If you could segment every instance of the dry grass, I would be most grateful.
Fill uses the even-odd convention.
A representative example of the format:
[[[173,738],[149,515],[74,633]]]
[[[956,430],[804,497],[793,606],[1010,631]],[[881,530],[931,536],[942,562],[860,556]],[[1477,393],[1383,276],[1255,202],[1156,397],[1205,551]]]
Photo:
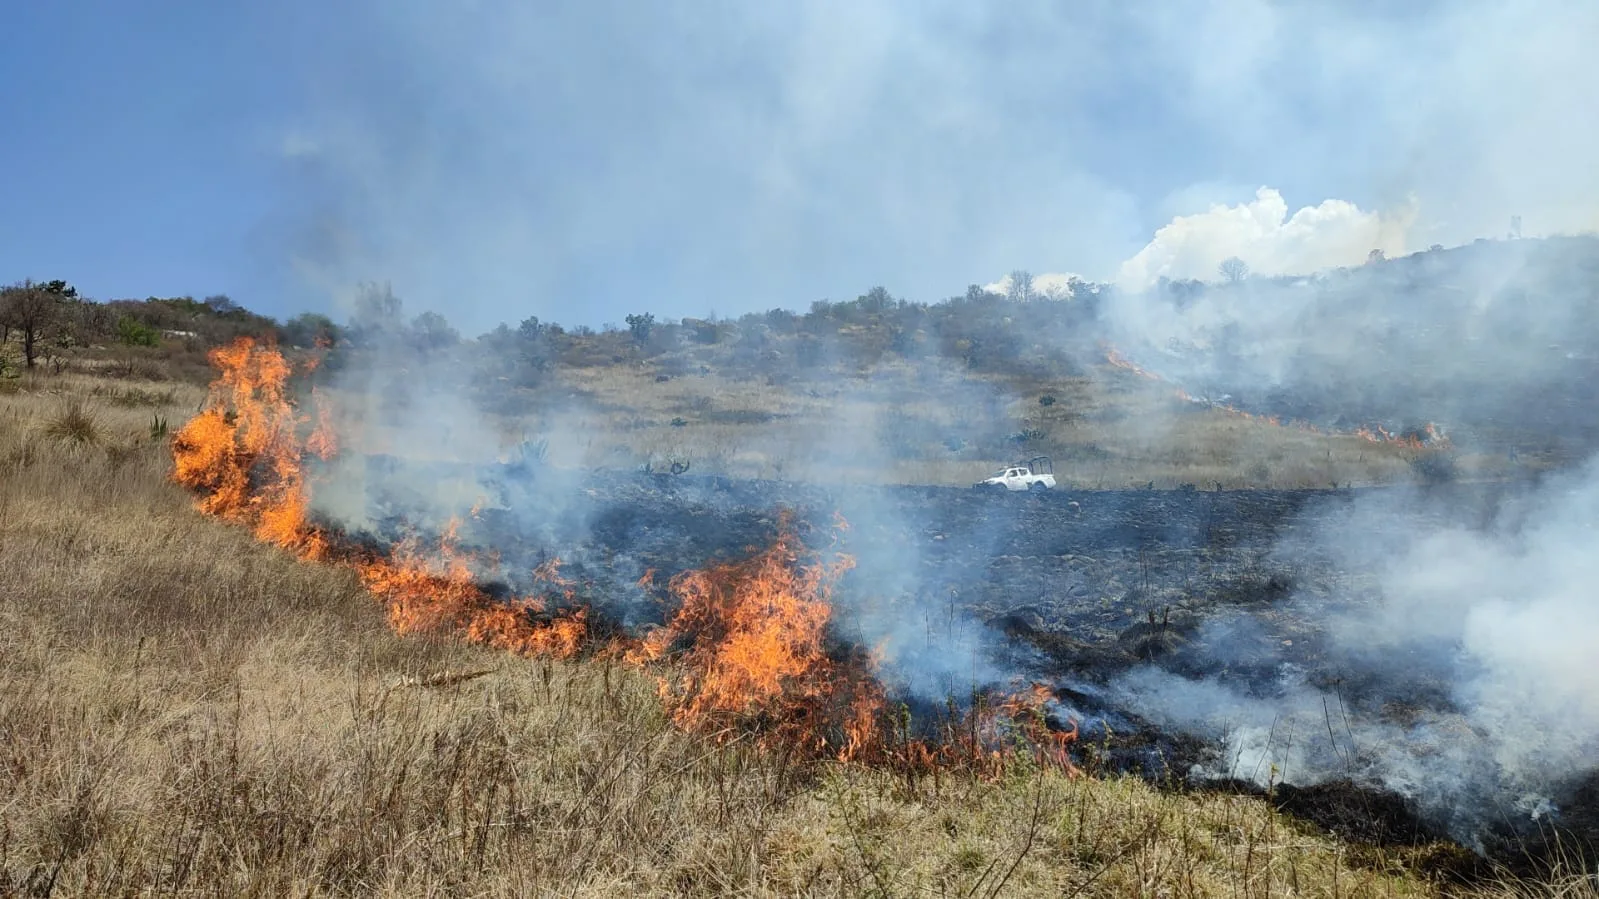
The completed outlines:
[[[742,745],[713,747],[668,725],[646,677],[618,667],[516,660],[457,645],[396,638],[348,572],[293,560],[189,509],[187,498],[165,481],[166,450],[147,434],[150,406],[101,410],[101,446],[55,440],[42,433],[63,397],[23,389],[0,397],[0,895],[707,895],[1430,896],[1438,890],[1383,853],[1346,846],[1289,823],[1258,800],[1160,792],[1137,780],[1069,780],[1024,771],[997,785],[952,778],[909,786],[883,773],[831,765],[805,769]],[[154,410],[177,421],[199,400],[197,388],[164,385],[173,401]],[[56,387],[88,396],[95,383],[62,380]],[[124,450],[114,469],[107,446]]]
[[[1163,386],[1108,367],[1088,377],[1036,383],[973,375],[946,366],[897,363],[782,383],[697,372],[659,381],[653,366],[615,366],[563,370],[564,383],[584,399],[570,409],[503,422],[505,432],[582,434],[582,442],[559,448],[557,463],[599,467],[633,467],[648,461],[690,459],[699,471],[740,477],[816,479],[846,482],[968,485],[1013,460],[1037,454],[1052,455],[1060,483],[1079,488],[1119,488],[1153,483],[1157,486],[1319,488],[1409,481],[1415,451],[1344,435],[1314,433],[1190,405]]]

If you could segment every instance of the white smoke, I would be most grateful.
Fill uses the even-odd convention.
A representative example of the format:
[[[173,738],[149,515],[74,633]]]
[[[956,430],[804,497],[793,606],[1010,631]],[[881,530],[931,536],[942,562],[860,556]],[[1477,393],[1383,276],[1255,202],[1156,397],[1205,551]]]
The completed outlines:
[[[1478,731],[1489,735],[1494,761],[1507,771],[1523,777],[1545,772],[1571,772],[1593,764],[1599,744],[1599,670],[1592,665],[1599,648],[1599,471],[1592,463],[1578,478],[1544,490],[1530,506],[1527,519],[1500,523],[1486,532],[1453,527],[1417,537],[1387,568],[1383,600],[1375,615],[1340,622],[1340,642],[1372,652],[1413,653],[1437,646],[1447,647],[1462,674],[1454,685],[1455,700]]]
[[[1337,690],[1315,684],[1302,668],[1281,660],[1274,689],[1231,683],[1223,676],[1195,680],[1146,666],[1116,681],[1118,695],[1154,722],[1216,738],[1227,747],[1219,763],[1194,769],[1190,776],[1313,784],[1349,776],[1415,799],[1428,814],[1470,845],[1493,809],[1550,810],[1573,780],[1593,772],[1599,756],[1599,613],[1599,464],[1590,463],[1583,471],[1502,508],[1488,527],[1418,522],[1419,497],[1370,499],[1324,522],[1311,542],[1341,557],[1340,568],[1374,572],[1377,595],[1333,611],[1322,600],[1300,600],[1294,616],[1326,618],[1332,669],[1365,684]],[[1263,625],[1216,620],[1201,630],[1200,641],[1225,654],[1239,630]]]
[[[1307,274],[1335,267],[1360,264],[1376,249],[1390,256],[1404,252],[1406,232],[1415,213],[1407,207],[1391,217],[1361,209],[1353,203],[1333,198],[1298,210],[1291,215],[1280,191],[1262,186],[1253,201],[1232,206],[1218,204],[1201,213],[1178,216],[1157,231],[1150,243],[1121,265],[1116,281],[1125,290],[1145,290],[1163,277],[1173,279],[1215,279],[1221,262],[1235,256],[1243,260],[1255,275]]]

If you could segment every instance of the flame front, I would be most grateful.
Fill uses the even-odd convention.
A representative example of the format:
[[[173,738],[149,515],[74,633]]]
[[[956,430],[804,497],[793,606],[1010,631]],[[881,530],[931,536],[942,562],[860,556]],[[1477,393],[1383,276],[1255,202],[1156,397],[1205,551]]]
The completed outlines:
[[[677,674],[661,676],[661,691],[677,723],[689,728],[721,734],[737,733],[747,726],[759,725],[766,741],[796,746],[808,752],[852,758],[873,742],[871,735],[884,700],[868,660],[837,647],[831,655],[827,643],[833,585],[855,563],[841,554],[833,561],[805,560],[790,518],[785,515],[773,545],[748,559],[686,572],[674,578],[668,587],[681,605],[668,626],[648,634],[634,658],[649,660],[672,656]],[[672,649],[680,643],[687,646],[673,656]]]
[[[422,553],[416,540],[403,541],[389,556],[358,560],[355,564],[365,587],[384,603],[391,625],[401,634],[463,635],[469,641],[520,655],[546,655],[561,658],[573,657],[582,649],[587,635],[586,613],[581,609],[547,618],[545,600],[531,596],[497,600],[476,584],[472,560],[456,548],[453,524],[441,540],[435,557]],[[570,584],[552,575],[543,581],[570,596]]]
[[[298,435],[302,425],[285,393],[291,369],[278,349],[244,337],[233,344],[210,351],[209,359],[219,372],[204,409],[173,437],[174,477],[180,483],[201,493],[199,508],[206,513],[252,525],[259,539],[315,559],[324,557],[327,548],[324,536],[306,524],[308,494],[303,471],[303,445]]]
[[[275,347],[245,337],[208,355],[219,373],[203,410],[174,435],[174,480],[200,494],[200,511],[251,526],[257,538],[310,559],[353,565],[370,592],[384,603],[390,621],[400,633],[450,633],[478,643],[522,654],[575,655],[588,633],[584,612],[545,616],[545,602],[535,596],[498,601],[476,585],[472,559],[459,551],[451,528],[434,553],[425,553],[415,541],[404,542],[386,557],[337,544],[330,535],[309,523],[311,488],[303,466],[308,454],[328,461],[338,452],[331,408],[322,395],[314,393],[314,417],[299,417],[286,390],[293,369]],[[563,580],[538,577],[554,589],[570,590]]]
[[[991,705],[978,703],[958,721],[953,711],[944,736],[935,745],[887,722],[887,701],[871,654],[829,642],[834,586],[854,563],[842,554],[829,561],[803,547],[791,516],[783,515],[774,544],[747,559],[684,572],[666,585],[679,607],[667,625],[636,641],[615,637],[603,649],[637,664],[652,666],[675,723],[719,738],[751,733],[762,743],[809,756],[890,763],[909,771],[958,764],[983,774],[999,774],[1015,755],[1016,733],[1032,746],[1039,762],[1075,774],[1065,750],[1077,734],[1048,729],[1040,712],[1048,692],[1026,691]],[[325,397],[313,391],[313,415],[300,417],[287,393],[291,367],[276,347],[245,338],[209,354],[219,373],[204,408],[173,437],[174,480],[198,494],[200,511],[251,527],[256,538],[309,559],[351,566],[400,634],[444,635],[520,655],[573,657],[594,646],[588,611],[578,600],[579,586],[562,577],[557,559],[532,572],[537,595],[502,599],[480,587],[479,576],[498,566],[461,548],[454,522],[432,547],[407,538],[386,554],[373,552],[311,524],[307,458],[333,459],[338,450],[332,411]],[[1017,725],[1007,734],[997,727],[996,707]],[[654,572],[647,572],[637,586],[652,589]]]

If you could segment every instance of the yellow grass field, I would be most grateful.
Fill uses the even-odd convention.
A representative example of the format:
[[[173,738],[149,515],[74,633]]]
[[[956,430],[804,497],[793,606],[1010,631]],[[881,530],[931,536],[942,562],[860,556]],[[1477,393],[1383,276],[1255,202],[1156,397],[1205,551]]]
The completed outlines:
[[[1037,455],[1050,456],[1059,484],[1076,489],[1163,488],[1325,488],[1413,482],[1412,462],[1429,451],[1278,424],[1177,399],[1171,388],[1106,366],[1085,377],[1025,383],[928,364],[887,363],[859,372],[834,371],[802,380],[763,379],[677,359],[668,367],[690,373],[665,376],[656,362],[560,368],[543,387],[511,390],[513,410],[487,416],[494,445],[475,444],[460,451],[490,458],[522,439],[549,441],[550,461],[563,467],[629,469],[687,461],[696,473],[748,478],[849,483],[969,485],[1005,465]],[[387,435],[370,425],[365,432],[377,452],[414,444],[414,433]],[[1460,474],[1489,473],[1490,463],[1461,456]]]
[[[295,560],[191,509],[191,499],[168,481],[167,435],[199,407],[203,388],[175,382],[124,382],[82,373],[0,380],[0,896],[230,895],[537,896],[1276,896],[1597,895],[1579,879],[1446,886],[1464,853],[1443,845],[1398,853],[1344,844],[1276,814],[1265,800],[1158,790],[1136,779],[1067,778],[1022,767],[998,784],[951,776],[907,784],[887,773],[837,764],[801,765],[743,744],[715,746],[671,727],[645,674],[600,662],[527,661],[445,641],[397,638],[349,570]],[[633,382],[616,376],[587,389],[625,392]],[[673,381],[639,403],[666,407]],[[727,407],[769,401],[727,390]]]

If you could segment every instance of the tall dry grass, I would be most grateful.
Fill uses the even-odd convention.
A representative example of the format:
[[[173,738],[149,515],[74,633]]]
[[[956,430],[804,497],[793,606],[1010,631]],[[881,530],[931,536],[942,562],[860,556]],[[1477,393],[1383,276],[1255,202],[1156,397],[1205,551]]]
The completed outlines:
[[[1341,844],[1280,817],[1262,800],[1159,791],[1133,779],[1067,779],[1022,768],[1001,784],[948,777],[907,784],[888,773],[834,765],[803,766],[742,744],[715,746],[670,727],[645,676],[600,662],[521,661],[446,642],[396,638],[349,572],[294,560],[256,544],[244,533],[191,512],[188,498],[165,481],[168,454],[147,417],[192,413],[199,389],[165,384],[154,405],[110,403],[90,379],[0,394],[0,896],[232,895],[1203,896],[1431,896],[1441,892],[1417,867],[1451,855],[1438,847],[1398,856]],[[50,424],[73,397],[97,423],[94,442],[53,436]],[[1565,895],[1597,895],[1571,885]]]
[[[560,413],[563,433],[584,435],[582,445],[563,447],[566,464],[620,468],[670,458],[691,459],[698,470],[739,477],[806,479],[819,476],[838,482],[968,485],[1011,462],[1039,454],[1052,455],[1060,484],[1082,489],[1193,485],[1204,488],[1312,488],[1404,482],[1414,479],[1409,463],[1417,452],[1348,435],[1316,433],[1195,406],[1175,398],[1170,387],[1115,370],[1045,382],[1021,382],[937,366],[894,363],[863,371],[824,371],[780,385],[754,378],[695,373],[659,381],[653,368],[625,366],[563,370],[560,377],[585,400]],[[510,432],[553,432],[555,416],[536,412],[503,425]]]

